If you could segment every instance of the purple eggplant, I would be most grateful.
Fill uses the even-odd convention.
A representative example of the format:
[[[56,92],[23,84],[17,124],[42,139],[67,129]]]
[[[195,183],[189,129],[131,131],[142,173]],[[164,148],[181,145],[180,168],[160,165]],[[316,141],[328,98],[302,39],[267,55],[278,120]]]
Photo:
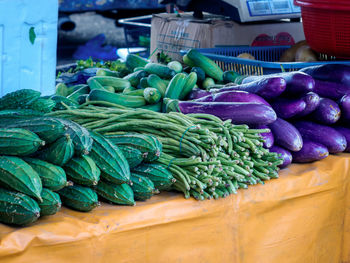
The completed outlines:
[[[284,168],[288,166],[288,165],[292,163],[292,156],[291,152],[281,147],[274,145],[269,150],[270,152],[274,152],[278,154],[280,154],[280,156],[283,160],[283,163],[278,167],[283,168]]]
[[[172,100],[168,99],[169,100],[165,100],[167,112],[171,111],[175,111],[183,113],[183,114],[198,113],[210,114],[218,117],[223,120],[231,119],[233,124],[263,125],[265,125],[275,121],[277,117],[275,113],[272,108],[263,104],[254,103],[234,102],[205,102],[183,101]]]
[[[319,143],[323,145],[327,148],[330,153],[337,153],[342,152],[346,149],[347,145],[346,139],[343,135],[333,128],[328,126],[323,125],[308,121],[298,121],[293,124],[299,131],[303,139],[313,141]]]
[[[350,152],[350,128],[343,127],[339,126],[334,126],[336,127],[332,127],[340,133],[345,137],[347,143],[347,147],[345,148],[345,152]]]
[[[243,84],[258,80],[265,78],[282,77],[286,82],[286,88],[285,93],[286,93],[291,96],[296,96],[305,94],[314,90],[315,82],[313,78],[307,74],[303,72],[300,72],[296,71],[294,72],[288,72],[268,75],[260,76],[250,76],[246,78],[242,81]]]
[[[339,104],[341,111],[341,118],[345,121],[350,121],[350,94],[346,94],[348,95],[345,95],[340,99]]]
[[[330,99],[326,98],[321,98],[318,106],[315,111],[311,114],[311,118],[322,124],[333,124],[339,120],[341,113],[340,109],[337,103],[334,101]]]
[[[327,147],[319,143],[307,140],[304,140],[302,149],[300,151],[292,153],[293,158],[293,162],[298,163],[307,163],[317,161],[326,158],[329,154]]]
[[[280,118],[276,118],[278,119],[274,122],[268,125],[272,132],[274,137],[275,143],[291,151],[298,151],[302,148],[303,142],[302,138],[299,132],[293,125],[286,121]]]
[[[196,88],[193,88],[188,97],[189,100],[193,100],[201,98],[212,94],[211,92],[195,87]]]
[[[274,144],[274,138],[272,133],[271,131],[269,132],[260,134],[264,140],[263,147],[266,148],[271,148]],[[249,127],[256,129],[269,129],[268,126],[264,125],[254,125]]]
[[[315,79],[315,85],[314,92],[318,94],[319,96],[337,100],[344,96],[346,94],[350,93],[350,85],[345,85],[345,84],[327,81],[319,80]]]
[[[311,76],[315,79],[326,81],[341,83],[350,86],[350,67],[349,65],[341,64],[323,64],[325,65],[320,65],[307,67],[300,70],[301,72],[305,72]]]
[[[296,115],[296,117],[302,117],[307,115],[314,111],[318,106],[320,101],[320,97],[315,93],[314,92],[310,92],[308,93],[302,97],[302,98],[306,104],[306,106],[304,110]]]
[[[218,90],[220,91],[218,92],[237,90],[245,91],[251,93],[257,94],[265,99],[269,99],[278,97],[279,95],[283,93],[286,88],[286,81],[281,77],[272,77],[268,78],[263,78],[244,84],[233,86],[226,86]]]
[[[195,101],[200,102],[250,102],[264,104],[268,106],[270,106],[270,104],[265,100],[261,97],[255,94],[250,93],[245,91],[233,90],[235,91],[228,91],[217,93],[212,94],[195,100]]]
[[[305,102],[302,98],[298,99],[277,98],[277,99],[272,102],[271,105],[275,111],[278,117],[285,119],[288,119],[293,117],[299,114],[303,111],[304,111],[306,107],[306,103]]]

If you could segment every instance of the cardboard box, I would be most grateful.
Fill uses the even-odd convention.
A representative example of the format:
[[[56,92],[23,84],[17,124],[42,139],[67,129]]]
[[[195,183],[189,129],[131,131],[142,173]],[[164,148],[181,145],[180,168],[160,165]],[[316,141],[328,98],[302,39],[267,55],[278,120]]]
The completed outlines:
[[[153,15],[152,19],[151,36],[151,53],[157,48],[157,52],[151,58],[155,62],[157,53],[162,51],[174,59],[181,60],[180,50],[184,50],[192,48],[212,48],[218,46],[247,45],[260,46],[283,45],[291,45],[305,38],[301,22],[290,22],[284,21],[247,24],[239,24],[222,16],[205,14],[203,19],[197,19],[193,18],[192,13],[181,13],[179,18],[176,14],[163,13]]]

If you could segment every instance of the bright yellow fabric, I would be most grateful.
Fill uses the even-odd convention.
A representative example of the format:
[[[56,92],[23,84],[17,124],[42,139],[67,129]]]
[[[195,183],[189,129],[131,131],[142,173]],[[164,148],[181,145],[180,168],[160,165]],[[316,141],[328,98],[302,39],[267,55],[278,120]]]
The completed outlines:
[[[257,263],[317,263],[350,262],[350,204],[349,173],[350,155],[343,154],[338,156],[331,156],[322,161],[311,164],[299,165],[294,164],[280,173],[280,179],[268,182],[264,185],[255,186],[224,199],[198,202],[192,199],[186,200],[180,195],[175,193],[164,193],[146,202],[137,202],[136,207],[114,206],[105,204],[89,213],[77,212],[64,208],[58,214],[41,219],[30,227],[14,228],[0,224],[0,263],[42,262],[117,263],[121,262],[192,263],[200,262]]]

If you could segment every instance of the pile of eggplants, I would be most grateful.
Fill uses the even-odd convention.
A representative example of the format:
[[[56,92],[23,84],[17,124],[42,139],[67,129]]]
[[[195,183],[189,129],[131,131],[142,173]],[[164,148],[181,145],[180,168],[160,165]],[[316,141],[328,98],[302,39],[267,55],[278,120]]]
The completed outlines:
[[[214,115],[224,120],[230,119],[235,124],[247,124],[253,128],[269,128],[271,132],[263,134],[265,141],[265,147],[274,152],[280,153],[284,160],[281,168],[285,167],[292,162],[301,163],[312,162],[326,158],[330,154],[334,154],[342,152],[350,152],[350,66],[342,64],[326,64],[304,68],[300,71],[260,76],[250,76],[245,78],[240,85],[226,85],[219,89],[202,90],[196,87],[189,96],[190,101],[180,101],[172,102],[173,109],[185,114],[192,113],[206,113]]]

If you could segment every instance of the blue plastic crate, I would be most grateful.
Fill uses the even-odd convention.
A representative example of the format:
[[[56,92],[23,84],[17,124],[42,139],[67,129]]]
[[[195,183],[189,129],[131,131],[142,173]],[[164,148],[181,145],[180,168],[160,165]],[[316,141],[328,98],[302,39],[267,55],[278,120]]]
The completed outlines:
[[[285,50],[291,47],[289,46],[266,46],[262,47],[240,46],[234,46],[232,47],[224,47],[210,48],[196,49],[201,53],[214,60],[224,71],[229,70],[233,70],[241,74],[256,75],[260,75],[278,73],[282,71],[282,66],[285,71],[295,71],[305,67],[316,65],[334,63],[350,64],[350,61],[342,61],[338,60],[334,57],[328,57],[325,55],[321,55],[323,59],[331,59],[328,61],[306,62],[277,62]],[[256,60],[245,59],[235,57],[242,53],[248,53],[254,56]],[[183,54],[187,51],[183,51],[181,53]]]

